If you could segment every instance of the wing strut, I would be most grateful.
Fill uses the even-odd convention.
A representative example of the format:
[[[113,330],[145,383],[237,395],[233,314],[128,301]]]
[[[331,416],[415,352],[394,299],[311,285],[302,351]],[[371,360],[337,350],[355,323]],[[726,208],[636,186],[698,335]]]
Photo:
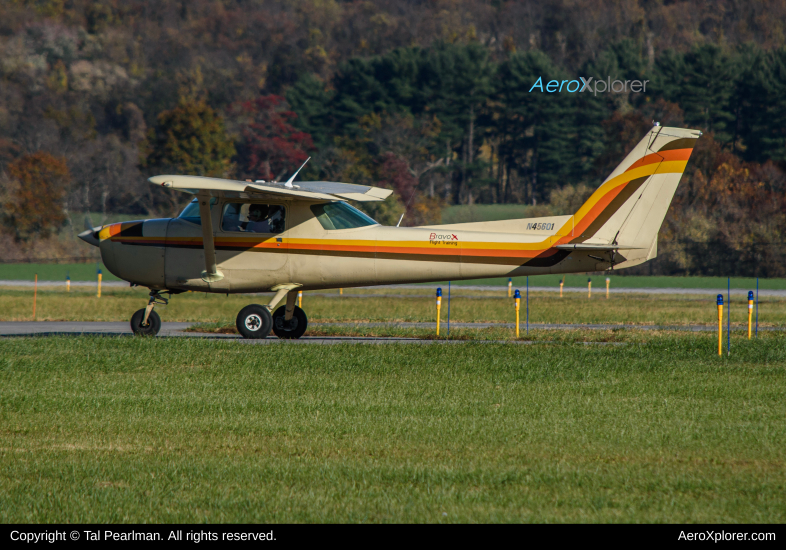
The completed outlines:
[[[208,283],[213,283],[222,280],[225,276],[217,269],[212,219],[210,209],[210,196],[206,194],[200,194],[198,198],[203,238],[203,244],[206,270],[201,273],[201,279]]]

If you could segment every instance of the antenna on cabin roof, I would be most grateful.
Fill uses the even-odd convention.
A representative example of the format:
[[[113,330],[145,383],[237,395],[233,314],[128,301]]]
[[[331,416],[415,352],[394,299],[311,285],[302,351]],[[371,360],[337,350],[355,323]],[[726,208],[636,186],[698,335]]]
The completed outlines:
[[[294,187],[292,183],[297,175],[302,169],[310,159],[310,155],[303,164],[287,181],[284,186],[288,188],[292,188]]]

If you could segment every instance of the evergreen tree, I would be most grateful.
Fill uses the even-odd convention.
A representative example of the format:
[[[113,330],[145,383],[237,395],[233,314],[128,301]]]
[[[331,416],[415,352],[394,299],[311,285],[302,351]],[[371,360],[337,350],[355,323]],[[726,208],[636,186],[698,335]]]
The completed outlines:
[[[685,113],[685,119],[688,124],[714,134],[721,142],[730,143],[734,137],[734,115],[732,101],[738,69],[734,60],[724,53],[717,45],[704,45],[695,48],[684,56],[682,63],[677,62],[673,53],[658,63],[659,75],[658,82],[661,84],[665,99],[678,103]]]
[[[505,156],[509,168],[515,168],[528,177],[530,192],[525,191],[524,198],[528,201],[533,198],[544,200],[553,188],[563,185],[577,172],[576,137],[574,125],[575,115],[575,102],[567,91],[550,93],[545,90],[551,80],[572,80],[544,54],[538,51],[531,51],[524,54],[514,54],[500,66],[497,81],[497,97],[500,106],[499,119],[503,137],[499,152]],[[533,87],[538,82],[543,88]]]
[[[294,127],[311,135],[315,146],[319,149],[327,148],[331,143],[334,131],[332,127],[331,104],[333,97],[333,93],[327,90],[325,84],[313,74],[305,74],[294,85],[287,90],[285,96],[288,103],[297,116],[292,122]]]
[[[754,58],[740,79],[735,96],[739,105],[741,124],[740,131],[745,148],[744,157],[748,160],[762,162],[767,160],[786,161],[786,49],[782,48],[766,54],[761,53]]]

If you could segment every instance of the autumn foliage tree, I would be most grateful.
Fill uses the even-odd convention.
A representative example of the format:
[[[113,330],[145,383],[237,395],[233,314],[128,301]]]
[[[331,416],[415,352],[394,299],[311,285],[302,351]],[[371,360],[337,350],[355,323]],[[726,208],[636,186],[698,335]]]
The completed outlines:
[[[3,224],[18,242],[27,242],[37,237],[46,238],[61,227],[66,222],[66,215],[64,211],[64,199],[71,177],[65,161],[62,157],[57,157],[41,151],[23,156],[7,165],[7,172],[10,177],[2,192]]]
[[[183,100],[176,108],[162,112],[158,117],[156,127],[151,130],[146,145],[144,165],[154,171],[169,171],[181,174],[216,177],[227,177],[232,168],[231,160],[236,152],[231,137],[227,134],[223,120],[215,111],[203,101],[195,101]]]
[[[295,128],[292,123],[298,116],[289,107],[284,97],[276,95],[268,95],[234,106],[232,110],[241,125],[241,142],[238,148],[239,165],[244,176],[254,179],[272,180],[288,172],[294,172],[309,156],[308,152],[314,149],[311,135]]]

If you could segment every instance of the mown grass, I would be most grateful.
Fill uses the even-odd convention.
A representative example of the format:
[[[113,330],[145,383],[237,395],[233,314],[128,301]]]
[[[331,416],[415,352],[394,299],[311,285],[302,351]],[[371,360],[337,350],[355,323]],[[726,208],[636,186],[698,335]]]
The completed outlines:
[[[567,293],[560,299],[557,293],[531,292],[530,297],[530,323],[597,323],[666,325],[703,324],[713,325],[718,321],[714,295],[647,295],[617,294],[607,300],[604,294],[594,294],[592,300],[579,293]],[[373,290],[347,289],[342,297],[337,292],[304,293],[303,306],[311,322],[341,322],[364,321],[389,322],[434,322],[436,317],[433,289],[413,290],[393,288]],[[74,290],[70,294],[60,290],[38,290],[36,316],[38,320],[109,321],[127,321],[134,312],[146,304],[147,290],[107,288],[100,299],[95,297],[94,291]],[[186,293],[172,297],[169,306],[156,308],[164,321],[187,321],[221,323],[231,326],[241,308],[251,303],[267,304],[269,296],[227,295],[210,295],[199,293]],[[485,292],[466,290],[452,293],[450,317],[454,322],[515,322],[515,310],[505,291]],[[32,289],[18,290],[0,290],[0,321],[32,320]],[[761,326],[784,326],[786,322],[786,299],[768,297],[760,303],[759,318]],[[732,323],[747,324],[747,300],[732,297]],[[443,297],[442,320],[447,321],[447,299]],[[525,321],[526,311],[522,302],[521,323]]]
[[[786,341],[767,335],[754,342],[740,341],[730,357],[717,358],[713,335],[659,337],[623,346],[556,344],[309,345],[249,345],[237,341],[119,338],[25,338],[0,340],[0,522],[786,522],[786,400]]]

